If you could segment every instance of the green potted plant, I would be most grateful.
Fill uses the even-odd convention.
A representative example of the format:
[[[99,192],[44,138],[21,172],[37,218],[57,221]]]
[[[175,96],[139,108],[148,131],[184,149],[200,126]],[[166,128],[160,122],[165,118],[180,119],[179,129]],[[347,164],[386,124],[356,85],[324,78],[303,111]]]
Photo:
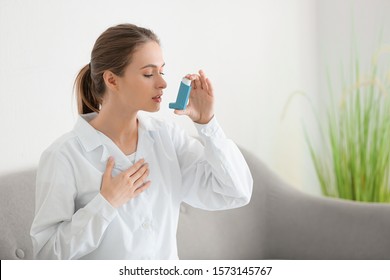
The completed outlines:
[[[308,135],[307,130],[305,133],[312,161],[321,187],[322,193],[326,196],[365,202],[390,202],[390,70],[387,65],[383,65],[386,61],[383,49],[373,57],[368,74],[361,71],[359,59],[353,59],[351,70],[347,76],[347,80],[342,81],[342,87],[334,91],[331,81],[332,77],[328,73],[328,82],[331,99],[326,109],[325,118],[317,118],[320,138],[320,148],[315,148],[314,142]]]

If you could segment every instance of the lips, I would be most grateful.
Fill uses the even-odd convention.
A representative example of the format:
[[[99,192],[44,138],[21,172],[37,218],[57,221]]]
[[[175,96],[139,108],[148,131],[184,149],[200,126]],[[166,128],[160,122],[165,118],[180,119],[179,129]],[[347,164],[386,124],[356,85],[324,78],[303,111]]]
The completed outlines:
[[[160,103],[162,100],[162,94],[158,94],[160,95],[157,95],[152,98],[153,100],[154,101]]]

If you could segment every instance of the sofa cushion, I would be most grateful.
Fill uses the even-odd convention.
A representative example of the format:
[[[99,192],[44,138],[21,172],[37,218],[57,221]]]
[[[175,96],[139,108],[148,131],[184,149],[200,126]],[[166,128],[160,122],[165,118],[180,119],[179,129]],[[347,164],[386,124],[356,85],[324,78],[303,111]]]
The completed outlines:
[[[11,174],[1,177],[0,186],[0,259],[30,259],[33,257],[32,252],[32,245],[29,233],[34,214],[35,196],[35,184],[36,170],[28,170]]]

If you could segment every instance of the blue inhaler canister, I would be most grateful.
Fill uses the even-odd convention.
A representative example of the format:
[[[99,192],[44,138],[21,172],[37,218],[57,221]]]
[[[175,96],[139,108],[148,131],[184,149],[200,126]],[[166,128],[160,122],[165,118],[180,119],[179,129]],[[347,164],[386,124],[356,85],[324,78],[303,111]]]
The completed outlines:
[[[191,80],[187,79],[188,78],[183,78],[180,84],[180,85],[177,97],[176,102],[172,103],[169,103],[169,108],[172,109],[183,110],[186,108],[188,101],[191,89]]]

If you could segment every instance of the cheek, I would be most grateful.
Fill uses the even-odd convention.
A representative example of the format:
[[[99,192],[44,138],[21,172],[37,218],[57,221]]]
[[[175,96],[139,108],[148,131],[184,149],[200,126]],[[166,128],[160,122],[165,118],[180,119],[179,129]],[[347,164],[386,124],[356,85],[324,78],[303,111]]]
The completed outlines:
[[[152,83],[146,79],[143,80],[145,81],[139,80],[132,82],[134,83],[129,82],[127,86],[127,90],[126,90],[128,97],[134,100],[137,100],[142,103],[144,99],[150,95],[149,93],[151,89]]]
[[[136,74],[132,73],[131,76],[129,73],[122,81],[123,85],[123,89],[122,90],[127,96],[135,98],[141,98],[146,95],[147,95],[149,91],[153,88],[153,79],[151,78],[149,79],[143,76],[144,75]]]
[[[143,85],[142,81],[141,81],[137,79],[127,79],[123,84],[123,88],[126,93],[132,95],[136,93],[141,89],[142,89]]]
[[[136,84],[134,84],[134,88],[136,88],[139,94],[144,94],[148,92],[152,87],[153,89],[153,81],[152,79],[144,78],[139,80],[138,80]]]

